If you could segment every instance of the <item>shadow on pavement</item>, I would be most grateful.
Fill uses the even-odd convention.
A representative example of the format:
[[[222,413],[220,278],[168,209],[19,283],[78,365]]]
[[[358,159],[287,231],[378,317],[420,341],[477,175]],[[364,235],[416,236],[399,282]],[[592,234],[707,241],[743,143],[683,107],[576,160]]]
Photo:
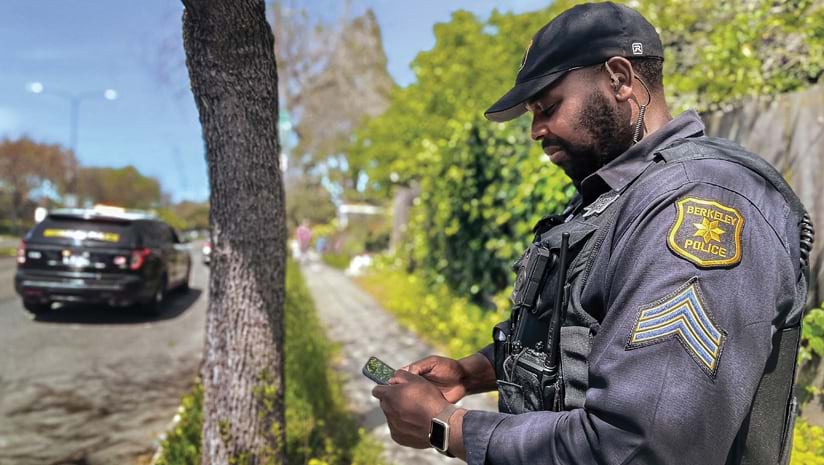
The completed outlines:
[[[35,317],[33,321],[47,323],[100,324],[139,324],[173,319],[178,317],[188,310],[198,299],[204,291],[197,288],[191,288],[187,291],[175,291],[167,295],[163,310],[155,314],[151,314],[139,306],[123,307],[114,307],[102,305],[76,304],[63,304],[48,312]]]

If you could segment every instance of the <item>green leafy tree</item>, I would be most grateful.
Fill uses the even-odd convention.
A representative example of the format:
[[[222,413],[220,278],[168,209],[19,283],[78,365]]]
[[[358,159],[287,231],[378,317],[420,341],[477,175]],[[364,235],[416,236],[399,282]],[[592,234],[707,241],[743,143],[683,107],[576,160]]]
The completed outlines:
[[[136,209],[149,209],[159,207],[163,198],[160,184],[157,179],[143,175],[134,166],[128,166],[121,168],[97,167],[80,167],[78,173],[77,193],[80,199],[94,204],[98,203]]]
[[[32,194],[44,188],[51,187],[57,194],[64,190],[68,181],[65,175],[72,167],[76,166],[76,160],[72,152],[57,145],[41,144],[25,136],[17,139],[0,139],[0,203],[2,218],[8,222],[7,228],[13,232],[22,232],[23,228],[29,226],[33,217],[32,213],[35,203]]]
[[[543,24],[547,14],[520,15],[493,13],[486,23],[469,13],[459,10],[449,23],[435,25],[436,45],[429,51],[420,53],[412,64],[418,81],[395,92],[388,110],[362,127],[350,149],[350,158],[363,161],[374,160],[369,173],[372,191],[389,193],[394,184],[420,183],[421,195],[412,213],[409,238],[401,252],[411,265],[418,266],[430,280],[445,283],[459,292],[484,300],[510,283],[509,265],[529,239],[532,225],[544,215],[557,212],[570,195],[568,179],[541,154],[540,148],[528,139],[528,121],[523,119],[507,124],[490,124],[481,117],[486,107],[510,87],[531,34]],[[558,2],[559,7],[570,2]]]
[[[534,33],[551,18],[578,2],[561,0],[542,10],[525,14],[493,13],[486,22],[465,11],[455,12],[449,22],[435,25],[436,46],[418,55],[411,65],[417,77],[412,85],[394,90],[387,111],[361,125],[348,151],[350,160],[368,169],[370,191],[388,196],[396,185],[417,184],[422,188],[401,256],[433,280],[446,283],[456,291],[481,297],[507,287],[512,274],[507,267],[530,238],[529,229],[540,216],[557,212],[572,193],[568,179],[552,165],[528,139],[528,116],[503,125],[482,120],[482,112],[512,85],[527,44]],[[671,104],[677,111],[690,107],[708,111],[747,97],[796,90],[819,80],[824,66],[824,55],[815,52],[824,45],[824,2],[812,0],[777,2],[769,0],[744,0],[736,2],[634,0],[625,3],[640,10],[658,29],[666,48],[665,83]]]
[[[323,224],[331,222],[336,217],[336,208],[328,191],[317,182],[313,182],[304,177],[289,183],[286,188],[286,216],[288,229],[293,231],[304,219],[313,224]]]

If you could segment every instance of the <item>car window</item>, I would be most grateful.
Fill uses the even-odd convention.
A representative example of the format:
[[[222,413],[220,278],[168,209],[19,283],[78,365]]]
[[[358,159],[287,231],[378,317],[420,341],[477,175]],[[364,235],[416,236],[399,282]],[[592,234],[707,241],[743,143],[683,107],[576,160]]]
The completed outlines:
[[[158,232],[158,235],[164,245],[173,244],[174,242],[174,237],[170,227],[164,223],[156,222],[154,225]]]
[[[181,243],[181,241],[177,233],[173,227],[168,226],[168,228],[171,234],[171,239],[173,243]]]
[[[150,247],[155,247],[162,246],[165,242],[161,231],[158,227],[157,223],[151,221],[147,221],[141,224],[145,232],[146,241],[146,245]]]
[[[30,241],[63,245],[80,245],[94,247],[121,246],[130,246],[134,239],[134,228],[130,221],[106,220],[97,218],[85,220],[80,218],[48,217],[32,230],[28,239]]]

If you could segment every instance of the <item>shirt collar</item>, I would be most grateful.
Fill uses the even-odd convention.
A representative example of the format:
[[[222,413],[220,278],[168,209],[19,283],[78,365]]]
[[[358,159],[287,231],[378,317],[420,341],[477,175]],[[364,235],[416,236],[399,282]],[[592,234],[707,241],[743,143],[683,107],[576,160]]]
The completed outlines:
[[[580,191],[584,199],[584,204],[588,204],[596,197],[608,189],[620,192],[632,181],[640,175],[653,161],[657,151],[669,145],[676,140],[685,138],[703,136],[705,127],[703,123],[695,110],[688,110],[676,117],[654,132],[647,135],[641,140],[609,163],[585,179],[581,184]]]

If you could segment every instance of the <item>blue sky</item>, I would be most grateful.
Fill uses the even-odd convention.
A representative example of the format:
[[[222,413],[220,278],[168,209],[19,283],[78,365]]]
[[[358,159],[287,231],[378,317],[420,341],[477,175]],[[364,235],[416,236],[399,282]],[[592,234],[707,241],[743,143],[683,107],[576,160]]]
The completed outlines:
[[[197,112],[190,94],[185,69],[175,65],[183,62],[183,51],[179,41],[182,5],[176,0],[1,0],[0,5],[0,138],[27,135],[38,141],[69,146],[70,122],[68,101],[47,93],[53,89],[73,93],[99,91],[100,96],[83,99],[79,109],[77,151],[81,164],[118,167],[132,164],[145,174],[156,177],[174,200],[204,200],[208,198],[208,181]],[[449,20],[452,11],[463,8],[485,17],[494,9],[522,12],[542,8],[548,1],[522,0],[417,0],[411,3],[392,0],[361,0],[351,2],[356,14],[370,7],[375,11],[382,32],[390,73],[399,84],[406,85],[415,79],[408,66],[418,52],[434,46],[433,24]],[[312,12],[331,14],[339,9],[342,2],[329,0],[309,0],[303,3]],[[27,91],[27,83],[41,82],[47,92],[36,94]],[[119,97],[113,101],[104,100],[101,93],[108,88],[116,89]],[[165,57],[163,44],[171,44]]]

